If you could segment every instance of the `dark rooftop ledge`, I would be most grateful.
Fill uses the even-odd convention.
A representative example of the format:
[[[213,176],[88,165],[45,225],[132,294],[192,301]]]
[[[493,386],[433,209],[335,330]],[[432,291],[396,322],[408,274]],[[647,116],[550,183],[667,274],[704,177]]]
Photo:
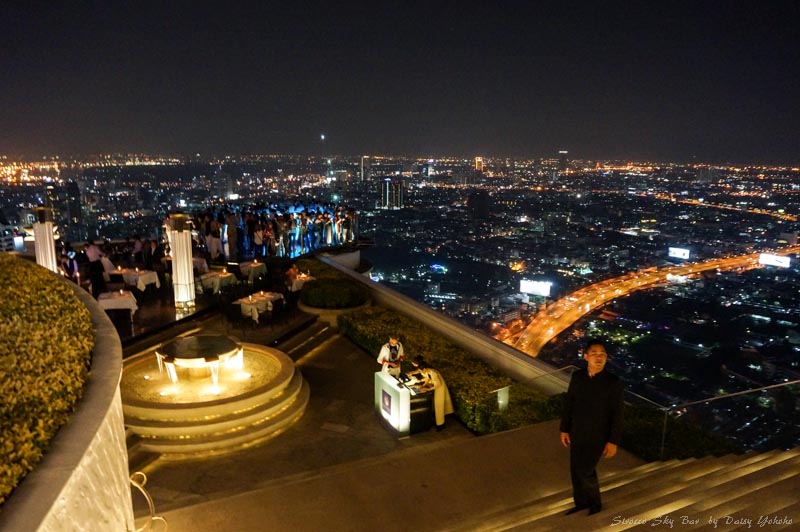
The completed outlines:
[[[523,382],[528,382],[535,388],[549,395],[565,392],[569,382],[569,375],[559,372],[554,373],[557,368],[538,360],[492,338],[486,336],[448,317],[436,312],[406,296],[372,281],[367,277],[343,266],[338,262],[320,254],[318,259],[353,279],[364,284],[371,290],[373,302],[418,320],[422,320],[426,325],[430,326],[447,339],[511,377]]]

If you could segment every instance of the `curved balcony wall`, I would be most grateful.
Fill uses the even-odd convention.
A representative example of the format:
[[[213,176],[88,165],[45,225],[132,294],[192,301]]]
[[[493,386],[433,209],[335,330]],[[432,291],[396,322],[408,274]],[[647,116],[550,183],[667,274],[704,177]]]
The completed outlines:
[[[544,393],[551,394],[566,392],[570,377],[560,372],[553,373],[554,368],[511,347],[471,329],[464,325],[427,307],[404,295],[370,280],[343,265],[339,262],[323,255],[320,260],[355,280],[367,285],[371,290],[373,303],[396,311],[424,322],[439,333],[475,356],[482,359],[505,374],[522,382],[532,381],[532,385]]]
[[[115,329],[105,313],[88,293],[71,284],[77,295],[90,312],[95,333],[95,346],[90,374],[82,398],[67,424],[60,429],[42,460],[15,490],[0,512],[0,530],[19,531],[45,531],[82,530],[89,531],[134,530],[134,523],[120,391],[119,386],[122,364],[122,350],[120,341]]]

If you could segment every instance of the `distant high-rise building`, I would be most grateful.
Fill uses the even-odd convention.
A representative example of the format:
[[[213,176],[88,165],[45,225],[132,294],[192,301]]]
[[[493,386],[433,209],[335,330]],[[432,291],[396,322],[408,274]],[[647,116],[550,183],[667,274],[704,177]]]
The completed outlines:
[[[360,175],[360,181],[364,182],[369,180],[371,176],[371,162],[369,156],[361,156]]]
[[[66,216],[67,224],[64,228],[63,233],[65,237],[70,240],[82,240],[86,238],[85,231],[83,227],[83,220],[81,198],[81,193],[78,184],[74,181],[69,181],[65,186],[65,198]]]
[[[560,150],[558,153],[559,157],[558,158],[558,172],[566,172],[568,165],[567,154],[568,156],[568,151],[564,150]]]
[[[697,181],[701,183],[708,183],[715,182],[718,178],[718,169],[710,167],[703,167],[698,170],[697,175]]]
[[[484,162],[483,157],[479,156],[475,156],[477,157],[474,157],[474,169],[479,172],[483,172],[484,170]]]
[[[227,198],[233,191],[233,183],[232,176],[219,168],[214,174],[212,178],[212,191],[211,189],[212,196],[220,198]]]
[[[435,174],[435,161],[432,159],[430,159],[422,166],[421,173],[423,177],[429,178]]]
[[[399,178],[395,179],[390,177],[383,178],[381,189],[381,208],[386,209],[400,209],[404,207],[404,196],[403,192],[404,185],[403,180]]]

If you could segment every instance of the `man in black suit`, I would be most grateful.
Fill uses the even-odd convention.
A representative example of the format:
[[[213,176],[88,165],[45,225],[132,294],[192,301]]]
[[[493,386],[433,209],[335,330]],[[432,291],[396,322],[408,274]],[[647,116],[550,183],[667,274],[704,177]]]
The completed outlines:
[[[570,467],[575,507],[568,511],[568,515],[584,509],[591,515],[601,510],[600,491],[596,468],[601,457],[612,458],[616,453],[622,434],[623,385],[619,378],[606,370],[607,353],[604,343],[599,340],[589,340],[584,355],[588,367],[573,373],[566,396],[560,427],[562,444],[570,449]]]

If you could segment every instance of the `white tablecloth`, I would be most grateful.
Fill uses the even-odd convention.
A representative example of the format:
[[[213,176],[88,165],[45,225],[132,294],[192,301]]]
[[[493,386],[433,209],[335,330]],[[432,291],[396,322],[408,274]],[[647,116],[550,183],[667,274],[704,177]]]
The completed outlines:
[[[293,292],[300,291],[306,281],[314,280],[314,277],[308,275],[304,275],[300,274],[292,281],[291,290]]]
[[[140,291],[144,291],[148,284],[154,284],[156,288],[160,288],[160,282],[157,273],[154,271],[148,270],[122,269],[117,269],[114,273],[121,273],[126,285],[132,285],[137,287]]]
[[[226,286],[234,282],[235,277],[232,273],[212,272],[200,276],[200,280],[204,291],[214,293],[218,293],[222,287]]]
[[[244,297],[234,302],[235,304],[239,304],[243,315],[249,317],[258,323],[258,316],[259,312],[271,311],[273,307],[273,302],[283,299],[283,295],[279,293],[267,292],[263,292]]]
[[[267,271],[266,264],[262,262],[243,262],[239,264],[240,270],[244,276],[248,278],[249,281],[253,281],[261,275],[266,275]]]
[[[110,281],[109,273],[113,273],[116,269],[112,262],[105,256],[101,256],[100,260],[103,266],[104,270],[103,276],[105,281],[108,282]]]
[[[130,291],[112,291],[99,294],[98,299],[98,304],[104,309],[126,309],[130,310],[132,315],[139,309],[135,298]]]
[[[103,266],[105,272],[111,272],[115,271],[116,267],[113,264],[110,259],[109,260],[106,256],[102,256],[100,259]]]

